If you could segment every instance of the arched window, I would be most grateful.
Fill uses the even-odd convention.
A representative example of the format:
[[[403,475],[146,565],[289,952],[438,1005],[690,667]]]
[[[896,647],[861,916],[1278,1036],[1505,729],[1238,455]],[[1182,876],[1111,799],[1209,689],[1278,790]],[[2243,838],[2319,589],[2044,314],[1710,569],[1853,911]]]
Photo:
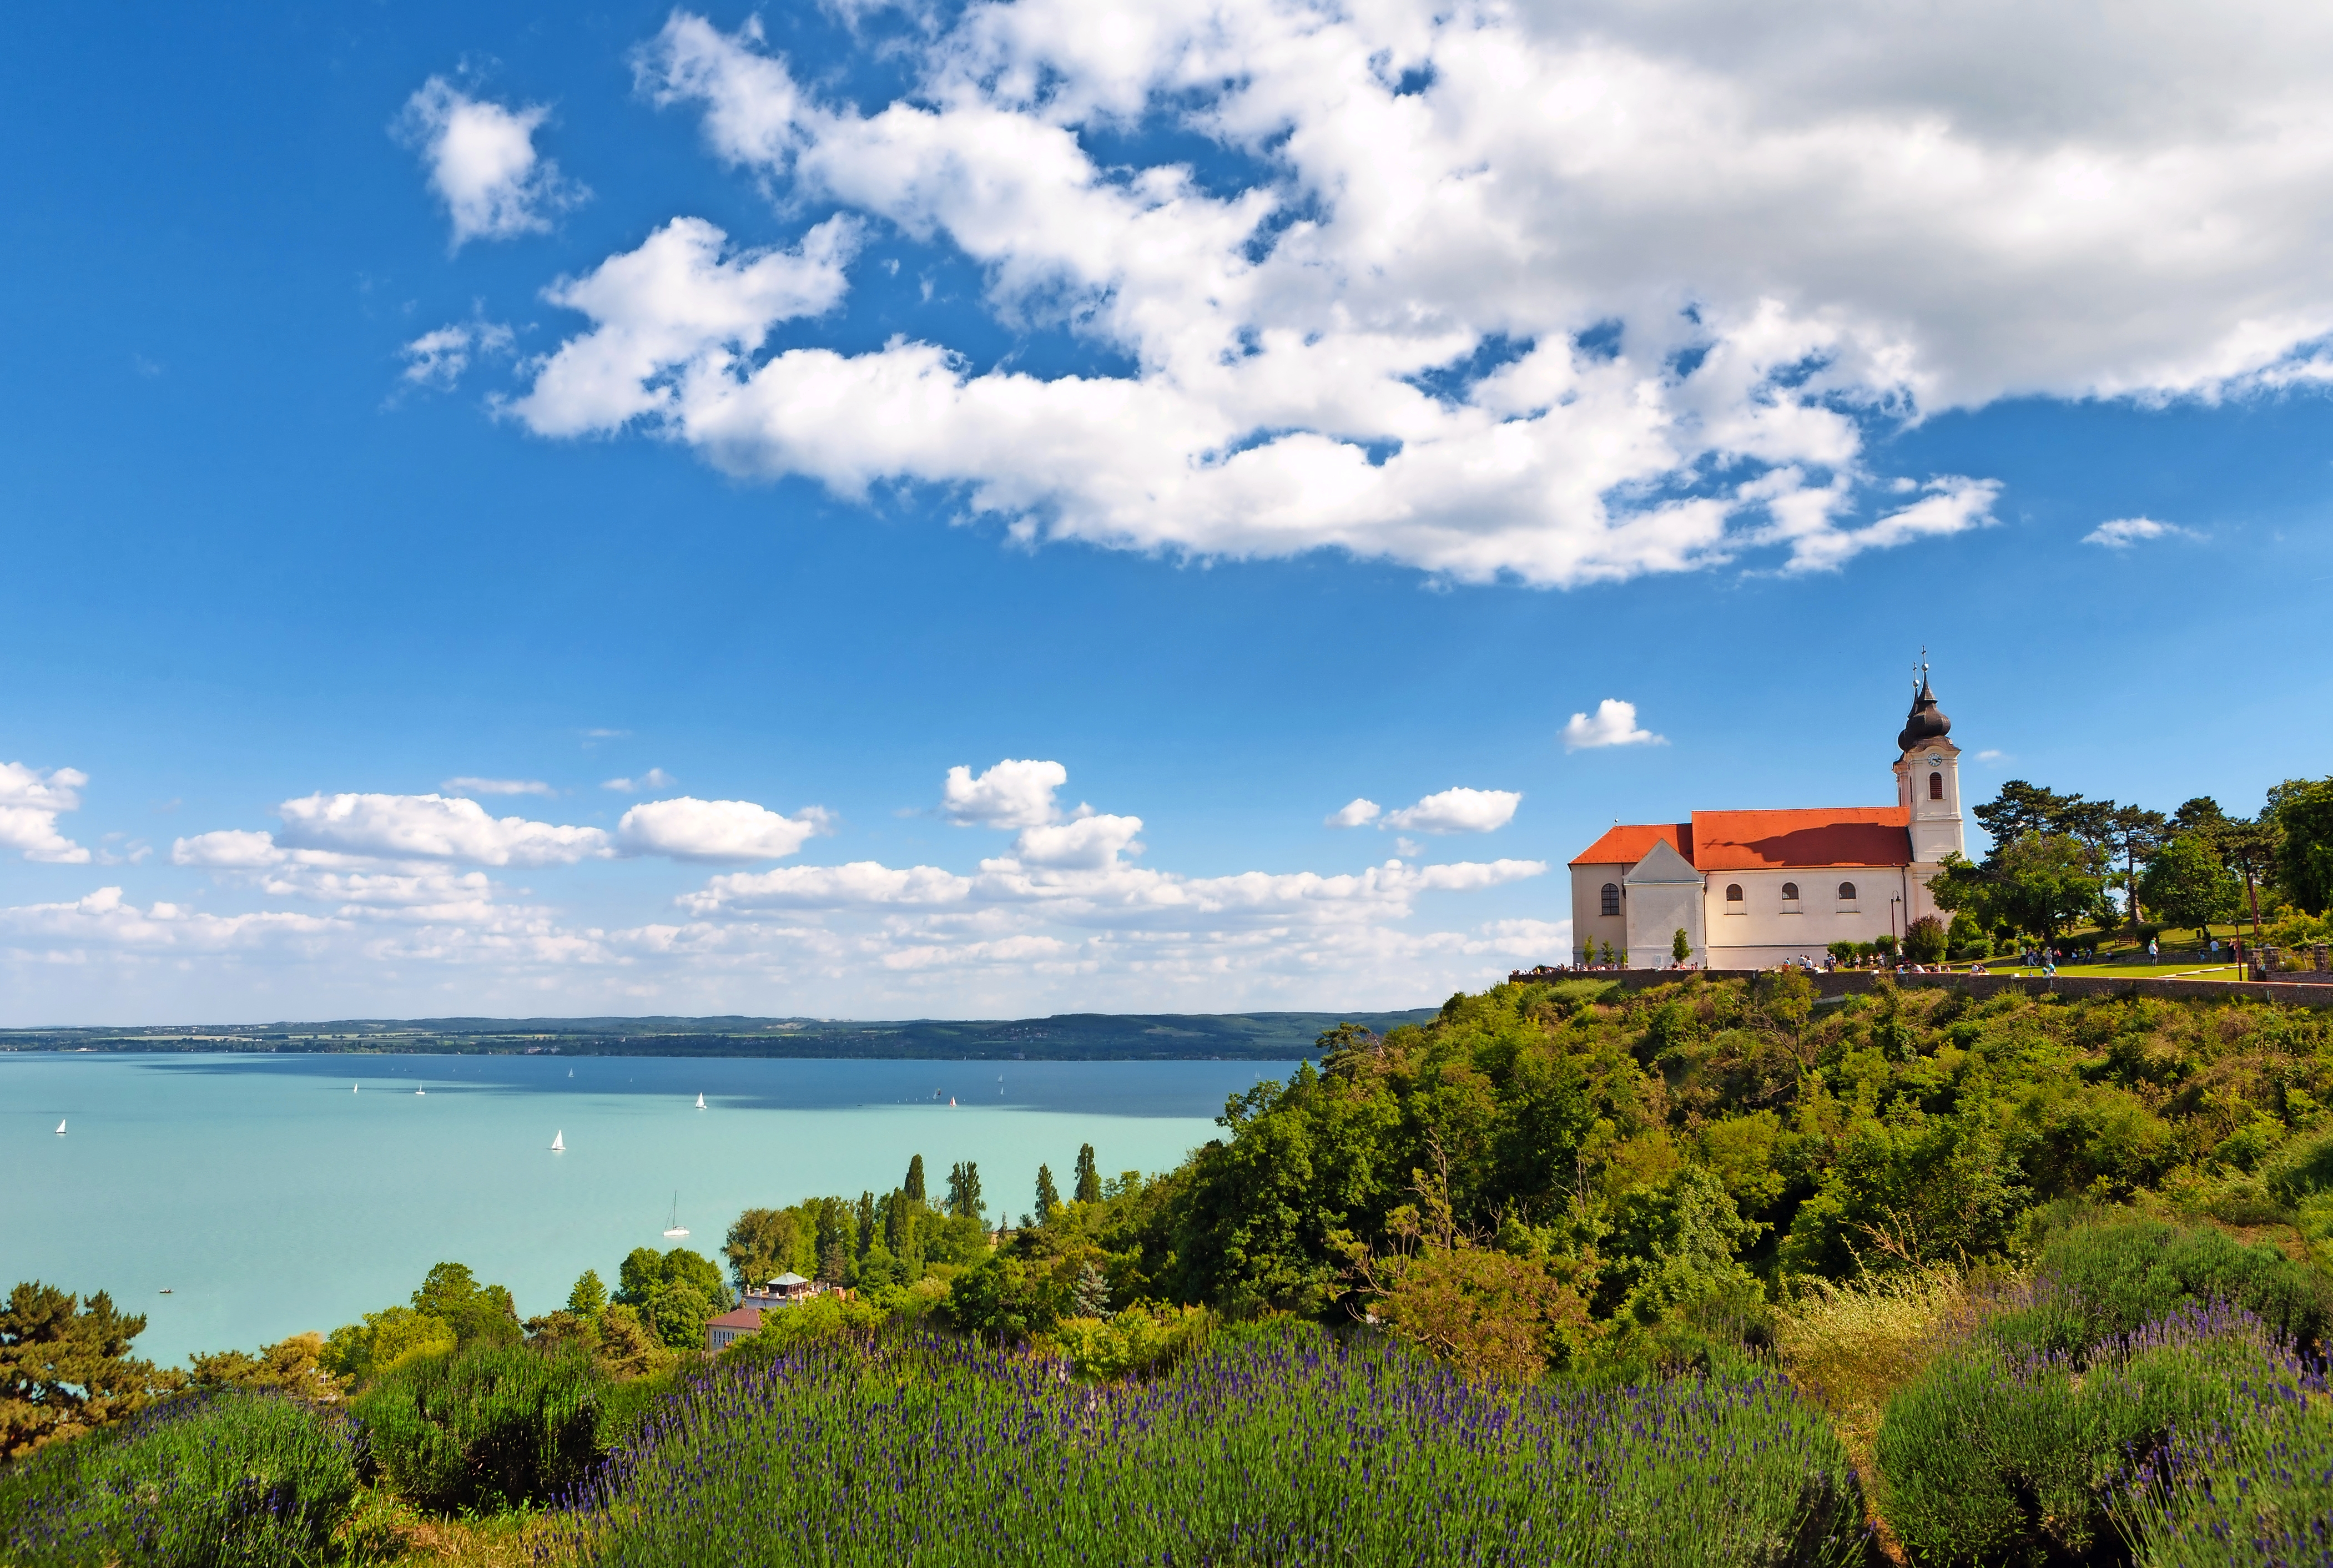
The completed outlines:
[[[1744,891],[1740,884],[1728,884],[1725,892],[1725,900],[1729,906],[1740,905],[1744,902]],[[1728,913],[1743,912],[1729,907]]]
[[[1928,796],[1931,801],[1941,801],[1944,800],[1944,783],[1941,773],[1932,772],[1928,783]]]
[[[1850,881],[1843,881],[1839,885],[1838,897],[1840,903],[1851,903],[1856,901],[1858,897],[1856,885]]]
[[[1601,888],[1601,914],[1605,916],[1618,916],[1621,912],[1620,901],[1621,895],[1619,887],[1614,883],[1607,882]]]
[[[1796,902],[1800,898],[1800,890],[1796,882],[1785,882],[1781,889],[1781,896],[1785,902]]]

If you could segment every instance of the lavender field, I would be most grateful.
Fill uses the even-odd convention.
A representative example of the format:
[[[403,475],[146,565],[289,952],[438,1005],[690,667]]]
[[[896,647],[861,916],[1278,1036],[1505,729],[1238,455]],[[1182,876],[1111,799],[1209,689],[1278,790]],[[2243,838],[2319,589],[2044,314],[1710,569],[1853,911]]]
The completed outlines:
[[[1868,1544],[1856,1479],[1829,1424],[1780,1377],[1755,1371],[1604,1390],[1558,1384],[1510,1388],[1464,1382],[1442,1366],[1396,1348],[1349,1348],[1306,1324],[1220,1340],[1158,1380],[1097,1385],[1070,1380],[1061,1365],[939,1339],[911,1340],[866,1354],[843,1345],[810,1346],[742,1374],[700,1382],[668,1406],[574,1502],[556,1554],[571,1562],[614,1564],[1842,1564],[1864,1562]]]

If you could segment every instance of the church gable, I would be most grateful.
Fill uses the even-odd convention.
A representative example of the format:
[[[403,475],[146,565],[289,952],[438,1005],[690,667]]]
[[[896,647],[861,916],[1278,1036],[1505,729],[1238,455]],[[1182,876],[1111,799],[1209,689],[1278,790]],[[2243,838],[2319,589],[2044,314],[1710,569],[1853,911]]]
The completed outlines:
[[[1645,854],[1626,874],[1623,880],[1631,889],[1652,885],[1688,884],[1699,889],[1703,879],[1692,863],[1666,840],[1656,841]]]

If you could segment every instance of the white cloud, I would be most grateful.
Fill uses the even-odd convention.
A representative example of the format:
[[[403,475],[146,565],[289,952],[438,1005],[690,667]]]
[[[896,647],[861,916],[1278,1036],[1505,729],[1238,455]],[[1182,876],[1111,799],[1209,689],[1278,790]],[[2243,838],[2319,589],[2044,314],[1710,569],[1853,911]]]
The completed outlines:
[[[439,787],[447,794],[505,796],[528,794],[545,796],[554,795],[557,792],[548,784],[540,780],[501,779],[467,776],[459,776],[444,781]]]
[[[726,235],[701,218],[675,218],[633,251],[610,257],[586,277],[561,282],[545,293],[551,302],[590,316],[594,330],[564,343],[539,366],[531,390],[511,408],[537,434],[569,436],[611,430],[646,416],[667,415],[693,398],[702,382],[723,380],[782,321],[824,313],[840,300],[847,285],[842,265],[857,245],[858,225],[839,216],[811,229],[795,251],[768,250],[729,255]]]
[[[680,12],[639,54],[639,82],[658,101],[698,111],[708,146],[791,209],[832,206],[971,258],[1004,326],[1062,325],[1128,370],[1048,376],[973,361],[987,334],[847,352],[765,341],[778,322],[841,297],[840,248],[816,287],[752,291],[717,230],[686,218],[555,296],[590,317],[515,409],[538,432],[572,436],[642,424],[740,476],[806,475],[850,497],[891,480],[942,486],[1018,534],[1200,556],[1270,557],[1330,546],[1458,578],[1570,585],[1758,557],[1809,572],[1989,523],[1997,481],[1882,472],[1871,433],[2007,396],[2209,397],[2333,378],[2333,22],[2320,10],[2261,0],[2205,9],[2152,0],[2102,31],[2087,14],[1986,0],[1938,11],[1857,0],[1747,11],[1713,0],[1575,5],[988,0],[901,44],[910,88],[863,110],[802,82],[750,23],[731,34]],[[1149,120],[1220,148],[1205,184],[1181,164],[1097,162],[1090,139]]]
[[[1979,751],[1976,755],[1978,760],[1987,762],[1998,761],[2003,759],[2007,754],[1998,749],[1987,749]]]
[[[1386,814],[1381,826],[1392,829],[1432,834],[1493,832],[1510,822],[1522,797],[1520,793],[1456,787],[1424,797],[1415,804]]]
[[[1143,825],[1139,817],[1086,813],[1064,823],[1026,826],[1016,837],[1011,858],[1022,866],[1057,870],[1097,870],[1114,864],[1122,853],[1140,853],[1142,847],[1134,841]]]
[[[2187,529],[2141,516],[2111,520],[2102,523],[2083,537],[2082,543],[2117,549],[2127,549],[2137,543],[2166,538],[2194,538],[2198,536]]]
[[[628,794],[640,791],[668,788],[677,782],[659,767],[653,767],[637,779],[627,777],[612,778],[602,782],[600,788],[610,791]],[[608,732],[619,735],[625,732]]]
[[[321,794],[283,803],[278,809],[285,828],[280,842],[292,848],[325,851],[390,861],[418,859],[451,861],[489,866],[533,866],[567,863],[608,853],[607,834],[596,828],[544,823],[515,816],[494,819],[474,801],[435,794]]]
[[[1572,715],[1562,730],[1566,751],[1636,745],[1666,745],[1665,738],[1640,726],[1635,704],[1608,697],[1600,702],[1593,717],[1584,712]]]
[[[428,168],[431,186],[446,206],[452,224],[451,247],[457,248],[473,238],[498,239],[549,230],[552,216],[589,196],[587,189],[562,177],[555,163],[536,151],[533,136],[550,114],[547,107],[533,106],[514,110],[468,96],[439,76],[432,76],[409,98],[394,127],[401,139],[419,150]]]
[[[1006,829],[1032,827],[1053,821],[1058,813],[1052,794],[1067,782],[1067,769],[1060,762],[1005,759],[974,777],[965,765],[949,768],[943,785],[943,813],[956,824]]]
[[[400,376],[408,384],[443,390],[452,389],[469,366],[473,354],[499,355],[510,353],[514,341],[514,330],[504,324],[482,322],[449,324],[428,332],[403,345],[399,351],[407,361]]]
[[[751,802],[707,801],[685,796],[641,804],[626,812],[618,825],[616,842],[624,854],[657,854],[682,861],[732,862],[783,858],[793,854],[812,836],[830,830],[830,815],[815,805],[791,818]]]
[[[71,767],[42,771],[14,762],[0,764],[0,851],[14,851],[28,861],[53,863],[87,863],[91,851],[62,834],[56,824],[59,814],[79,809],[79,790],[88,783],[87,774]]]
[[[1353,828],[1368,824],[1380,815],[1380,806],[1363,797],[1357,797],[1323,820],[1323,825],[1334,828]]]

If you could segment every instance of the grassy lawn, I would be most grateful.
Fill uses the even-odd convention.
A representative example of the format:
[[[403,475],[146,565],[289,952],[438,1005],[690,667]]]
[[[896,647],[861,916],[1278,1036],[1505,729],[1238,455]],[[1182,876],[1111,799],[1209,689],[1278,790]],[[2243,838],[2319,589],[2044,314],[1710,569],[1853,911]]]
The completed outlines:
[[[2240,976],[2237,966],[2229,963],[2197,965],[2192,959],[2156,964],[2118,962],[2060,966],[2056,972],[2059,976],[2235,980]],[[2044,970],[1995,962],[1987,964],[1987,974],[2040,977]]]

